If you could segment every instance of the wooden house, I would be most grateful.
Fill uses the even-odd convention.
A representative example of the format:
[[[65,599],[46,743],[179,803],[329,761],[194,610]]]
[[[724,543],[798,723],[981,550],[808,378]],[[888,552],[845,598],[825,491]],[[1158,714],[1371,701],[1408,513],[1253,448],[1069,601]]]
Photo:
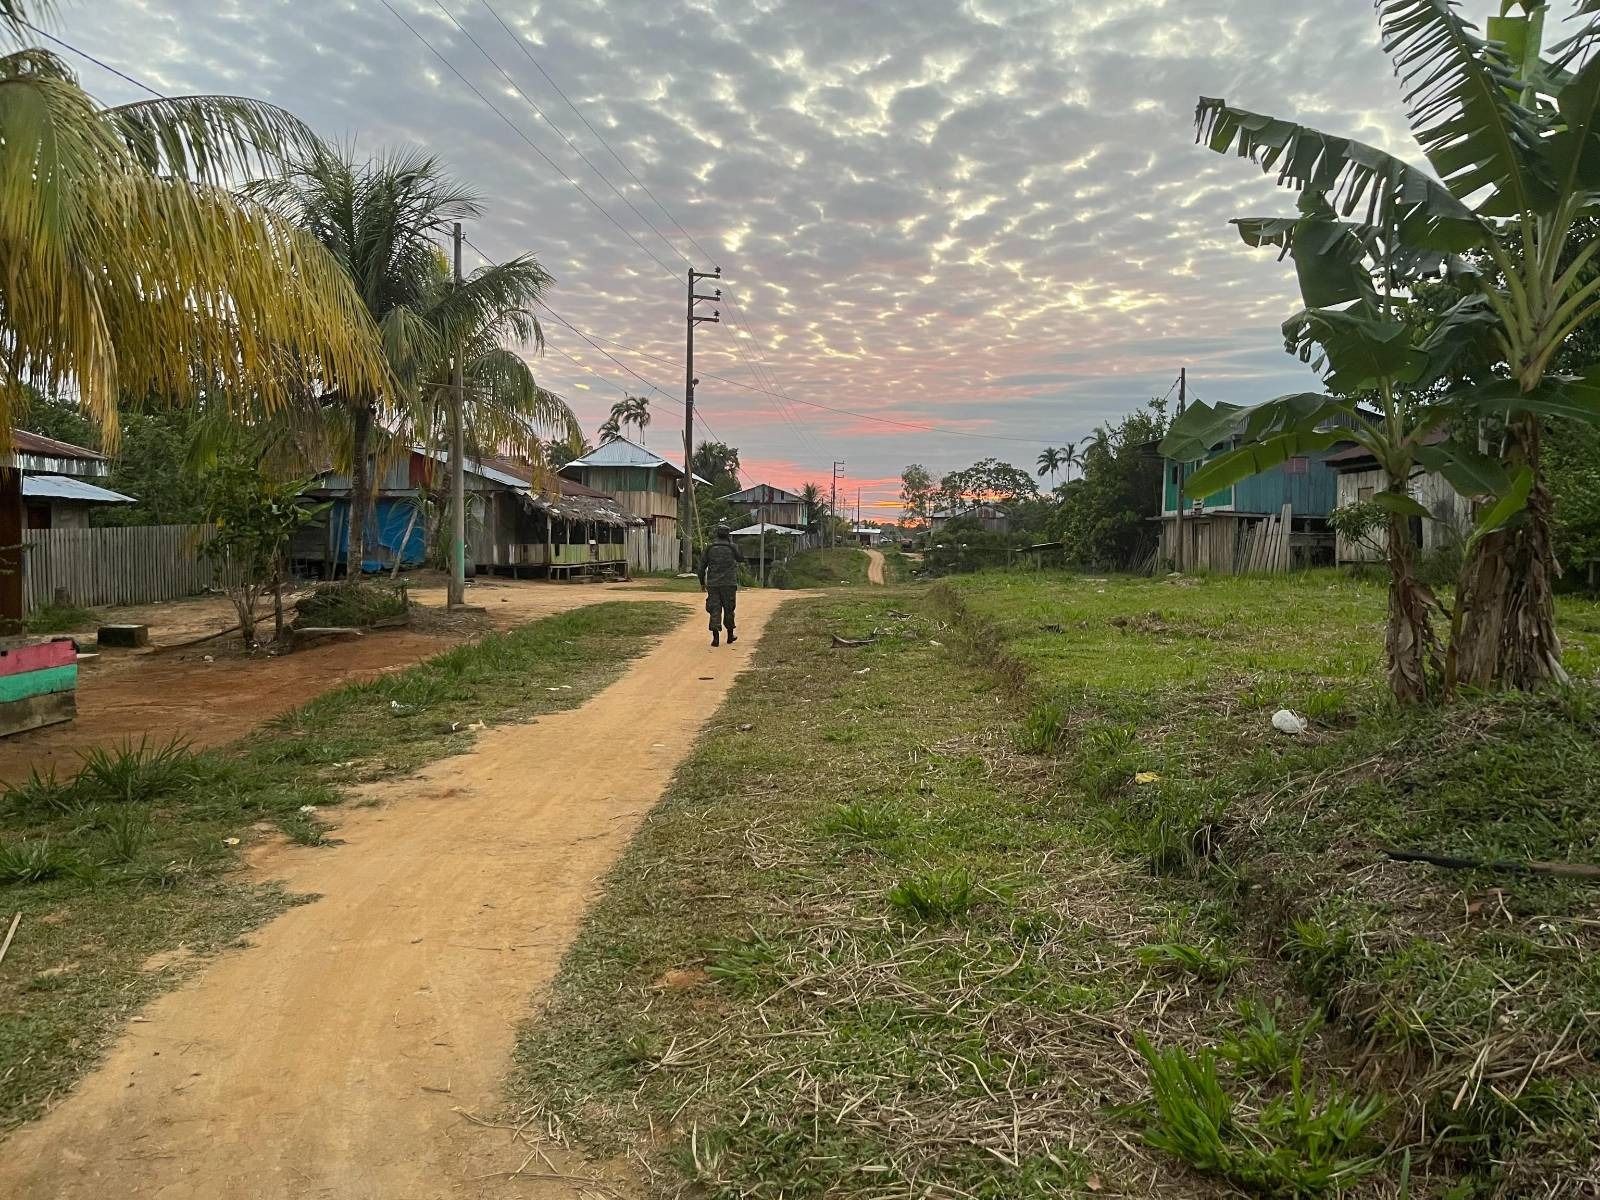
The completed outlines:
[[[598,572],[627,574],[626,533],[644,525],[610,496],[517,459],[488,455],[467,460],[463,469],[468,511],[466,557],[469,570],[559,577]],[[363,570],[376,571],[421,564],[426,558],[427,529],[419,496],[442,500],[448,490],[448,455],[443,451],[417,447],[384,467],[376,488],[372,515],[368,518]],[[323,520],[297,534],[292,557],[300,567],[330,577],[348,566],[349,477],[330,471],[320,475],[306,496],[331,505]]]
[[[994,503],[984,502],[965,506],[933,512],[930,516],[930,529],[936,531],[953,521],[963,519],[974,519],[985,532],[1008,534],[1010,529],[1009,515],[1003,507]]]
[[[10,461],[0,462],[0,507],[0,633],[18,632],[24,615],[25,530],[30,527],[30,509],[26,494],[29,478],[49,477],[79,480],[102,478],[110,472],[109,460],[92,450],[21,430],[13,430]],[[46,504],[34,503],[33,515],[44,520],[55,511]]]
[[[627,561],[633,569],[648,571],[674,570],[679,562],[679,508],[684,481],[684,470],[659,455],[624,438],[616,438],[559,469],[559,475],[611,496],[625,511],[641,519],[642,524],[626,530]]]
[[[86,529],[90,527],[90,513],[95,507],[137,503],[136,498],[70,476],[43,474],[27,474],[22,479],[23,499],[26,511],[26,525],[29,530],[60,529]]]
[[[758,524],[763,522],[801,530],[807,529],[811,522],[810,507],[801,496],[769,484],[758,484],[722,498],[727,502],[747,512],[751,521]]]
[[[1408,490],[1411,496],[1428,509],[1434,519],[1410,518],[1413,542],[1426,554],[1462,545],[1470,534],[1474,520],[1470,501],[1461,495],[1438,473],[1417,468],[1412,473]],[[1387,477],[1366,448],[1354,444],[1329,455],[1327,462],[1337,473],[1337,507],[1368,501],[1388,487]],[[1336,559],[1341,564],[1380,562],[1386,560],[1388,529],[1379,527],[1360,541],[1351,541],[1340,535],[1336,540]],[[1448,431],[1438,430],[1426,438],[1433,443],[1445,439]]]
[[[1334,562],[1334,538],[1326,519],[1337,504],[1337,472],[1328,461],[1334,449],[1289,458],[1284,463],[1204,497],[1181,496],[1182,483],[1202,465],[1163,458],[1161,531],[1157,560],[1192,570],[1229,574],[1255,570],[1276,571]],[[1239,444],[1236,438],[1214,448],[1208,458],[1214,458]],[[1257,543],[1269,532],[1274,536],[1264,555]]]

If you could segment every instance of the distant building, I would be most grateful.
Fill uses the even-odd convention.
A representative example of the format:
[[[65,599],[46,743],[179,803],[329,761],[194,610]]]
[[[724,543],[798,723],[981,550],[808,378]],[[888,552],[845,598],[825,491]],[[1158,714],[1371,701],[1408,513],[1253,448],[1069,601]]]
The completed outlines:
[[[889,535],[884,531],[878,528],[864,525],[858,525],[852,529],[851,533],[853,538],[863,547],[875,546],[889,540]]]
[[[24,616],[24,534],[33,519],[52,520],[57,512],[52,498],[41,496],[31,504],[27,497],[29,478],[50,477],[77,481],[105,477],[111,469],[108,459],[92,450],[21,430],[12,431],[12,450],[0,473],[0,633],[14,631]]]
[[[801,496],[768,484],[758,484],[723,497],[729,504],[748,512],[752,523],[764,522],[803,530],[809,527],[811,520],[810,507]]]
[[[22,480],[22,492],[26,515],[26,527],[31,530],[62,529],[87,529],[90,525],[90,512],[98,506],[136,503],[137,499],[68,475],[25,474]]]
[[[661,456],[624,438],[616,438],[559,469],[560,475],[612,496],[624,510],[642,519],[643,524],[628,530],[626,541],[628,561],[634,569],[649,571],[675,569],[679,562],[679,506],[683,490],[684,470]]]
[[[998,533],[1010,533],[1010,516],[1002,506],[992,503],[984,502],[967,506],[937,511],[930,515],[930,529],[936,532],[954,520],[973,518],[985,532]]]

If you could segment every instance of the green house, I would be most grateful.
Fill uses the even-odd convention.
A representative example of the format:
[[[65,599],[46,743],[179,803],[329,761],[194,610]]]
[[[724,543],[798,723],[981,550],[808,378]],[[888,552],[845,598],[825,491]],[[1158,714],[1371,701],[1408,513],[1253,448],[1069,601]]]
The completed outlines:
[[[1277,570],[1333,563],[1334,537],[1326,519],[1338,503],[1338,472],[1326,460],[1348,442],[1289,459],[1278,466],[1204,497],[1183,497],[1180,522],[1181,483],[1202,465],[1164,458],[1159,561],[1186,569],[1236,574],[1255,569]],[[1263,555],[1256,550],[1260,524],[1286,522],[1282,542]],[[1238,446],[1238,437],[1212,448],[1207,461]]]

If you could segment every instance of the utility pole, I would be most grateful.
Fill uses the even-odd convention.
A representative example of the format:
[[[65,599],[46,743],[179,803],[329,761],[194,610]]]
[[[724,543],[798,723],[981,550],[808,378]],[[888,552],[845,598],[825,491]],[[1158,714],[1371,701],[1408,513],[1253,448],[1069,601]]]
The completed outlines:
[[[447,602],[447,607],[454,608],[464,605],[465,561],[464,432],[463,427],[464,383],[461,347],[458,341],[451,349],[452,364],[449,472],[450,478],[451,534],[452,544]],[[453,272],[454,288],[459,289],[462,282],[462,256],[463,230],[460,222],[455,222],[453,229]]]
[[[1184,530],[1184,464],[1180,461],[1177,465],[1176,514],[1176,538],[1175,565],[1176,569],[1180,574],[1184,569],[1185,559],[1183,534]],[[1186,403],[1186,368],[1181,368],[1178,384],[1178,401],[1177,416],[1182,417]]]
[[[828,528],[830,550],[836,545],[837,520],[837,486],[841,471],[846,464],[841,461],[834,461],[832,465],[832,481]]]
[[[687,273],[685,390],[684,475],[683,492],[680,502],[680,571],[687,574],[693,570],[692,527],[694,508],[694,478],[692,468],[694,433],[694,393],[698,380],[694,375],[694,336],[696,327],[702,323],[720,323],[720,310],[714,310],[712,316],[697,315],[696,306],[699,302],[721,302],[721,288],[716,289],[714,295],[697,295],[695,288],[699,280],[722,278],[719,266],[709,273],[699,272],[690,268]]]

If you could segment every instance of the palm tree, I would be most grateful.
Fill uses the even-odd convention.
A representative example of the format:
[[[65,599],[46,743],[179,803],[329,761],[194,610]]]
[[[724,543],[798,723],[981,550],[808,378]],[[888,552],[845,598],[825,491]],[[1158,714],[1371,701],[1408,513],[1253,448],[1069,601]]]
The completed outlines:
[[[1048,447],[1037,458],[1038,469],[1037,474],[1041,477],[1049,474],[1053,487],[1056,474],[1063,465],[1065,460],[1062,451],[1053,447]]]
[[[814,532],[822,526],[827,507],[826,497],[820,486],[814,482],[808,482],[803,487],[801,497],[807,508],[808,518],[808,532]]]
[[[551,278],[531,255],[480,268],[456,288],[436,240],[449,224],[482,211],[476,195],[449,177],[434,157],[412,152],[393,153],[358,164],[349,151],[317,146],[294,163],[282,178],[257,186],[256,193],[322,243],[344,267],[379,334],[392,374],[391,386],[328,388],[318,396],[324,411],[340,430],[343,455],[350,465],[352,496],[349,534],[351,577],[357,577],[372,493],[375,440],[393,446],[408,444],[414,436],[437,437],[445,409],[452,356],[459,346],[466,383],[462,409],[476,445],[487,448],[510,442],[543,460],[536,435],[553,431],[568,439],[579,432],[563,401],[538,387],[524,360],[499,344],[506,336],[543,346],[542,334],[530,311],[549,287]]]
[[[1380,497],[1390,516],[1391,599],[1390,669],[1397,696],[1418,700],[1428,693],[1417,642],[1432,640],[1428,614],[1437,602],[1413,581],[1409,521],[1427,514],[1406,490],[1414,463],[1434,469],[1483,506],[1461,579],[1445,684],[1532,686],[1564,676],[1554,618],[1550,496],[1541,475],[1541,425],[1548,416],[1600,419],[1600,384],[1591,376],[1558,376],[1551,364],[1573,332],[1600,316],[1600,284],[1588,271],[1600,245],[1585,238],[1582,217],[1592,212],[1600,178],[1593,151],[1600,112],[1600,2],[1583,0],[1575,8],[1580,31],[1543,54],[1544,3],[1506,0],[1489,39],[1460,16],[1451,0],[1377,0],[1383,43],[1405,85],[1409,124],[1433,171],[1349,139],[1203,97],[1196,111],[1198,138],[1216,152],[1247,157],[1300,194],[1299,216],[1240,218],[1236,224],[1248,245],[1277,247],[1294,259],[1306,309],[1284,325],[1285,341],[1303,360],[1318,362],[1341,405],[1329,410],[1317,397],[1290,397],[1219,415],[1207,406],[1173,424],[1206,435],[1221,425],[1244,425],[1247,443],[1232,462],[1259,471],[1328,440],[1315,424],[1367,397],[1382,413],[1381,424],[1355,426],[1349,435],[1370,449],[1392,482]],[[1465,298],[1424,328],[1408,327],[1396,298],[1443,275],[1465,280]],[[1483,455],[1473,439],[1431,437],[1449,424],[1478,428],[1484,420],[1504,429],[1495,455]],[[1196,490],[1231,472],[1208,464]],[[1494,368],[1475,377],[1463,366],[1476,361]]]
[[[255,199],[228,190],[241,176],[270,170],[281,154],[299,152],[316,142],[309,130],[285,111],[251,99],[223,96],[158,99],[105,109],[84,92],[65,62],[26,41],[28,5],[21,0],[0,0],[0,260],[0,449],[5,449],[31,387],[50,395],[75,391],[84,410],[102,426],[104,445],[116,445],[118,395],[150,395],[178,405],[217,395],[277,411],[299,402],[312,378],[327,388],[370,390],[385,387],[388,368],[351,282],[321,245]]]
[[[433,276],[423,291],[417,311],[434,334],[437,359],[419,389],[421,405],[416,431],[423,440],[443,445],[448,436],[451,389],[448,379],[452,353],[459,353],[462,363],[464,440],[476,455],[507,449],[530,459],[539,470],[548,466],[547,439],[570,446],[582,443],[582,431],[568,406],[558,395],[541,387],[526,359],[503,343],[532,344],[536,352],[544,350],[543,330],[531,310],[554,281],[531,255],[503,263],[484,265],[456,286],[440,256],[434,260]]]

